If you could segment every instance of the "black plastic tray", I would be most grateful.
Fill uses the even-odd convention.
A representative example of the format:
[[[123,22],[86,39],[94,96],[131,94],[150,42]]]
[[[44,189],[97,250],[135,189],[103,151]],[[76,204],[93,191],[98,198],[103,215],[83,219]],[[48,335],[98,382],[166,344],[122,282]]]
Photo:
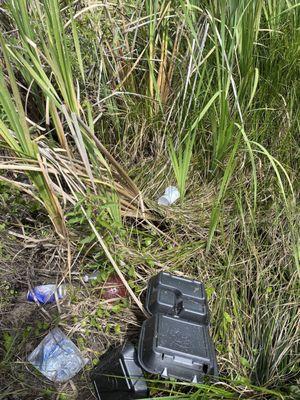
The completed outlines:
[[[199,324],[195,322],[184,320],[178,317],[174,317],[157,313],[143,323],[140,335],[138,350],[138,360],[143,369],[151,373],[159,374],[164,378],[175,378],[188,381],[197,382],[201,382],[206,374],[217,375],[217,368],[214,348],[208,330],[208,326]]]
[[[208,324],[209,320],[209,315],[205,291],[203,283],[193,280],[177,276],[175,276],[165,272],[162,272],[150,279],[146,296],[145,307],[150,314],[161,313],[171,315],[176,315],[183,319],[197,322],[203,324]]]
[[[125,346],[110,350],[99,358],[99,363],[92,371],[91,376],[96,392],[98,400],[127,400],[147,398],[148,396],[148,391],[146,382],[144,378],[143,372],[138,362],[136,350],[130,342],[127,342]]]

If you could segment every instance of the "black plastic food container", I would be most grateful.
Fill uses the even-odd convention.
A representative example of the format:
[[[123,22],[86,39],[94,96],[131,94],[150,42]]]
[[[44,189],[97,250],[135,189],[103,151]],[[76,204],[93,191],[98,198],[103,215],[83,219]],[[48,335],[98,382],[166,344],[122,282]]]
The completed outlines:
[[[98,400],[127,400],[147,398],[148,396],[148,391],[142,370],[138,363],[136,351],[134,347],[131,343],[127,342],[125,346],[117,349],[111,349],[99,358],[99,364],[92,372],[91,377],[97,394]]]
[[[138,348],[138,359],[142,368],[151,373],[159,374],[164,378],[175,378],[196,383],[203,381],[203,377],[208,374],[217,375],[217,368],[214,348],[206,325],[202,325],[192,321],[184,320],[180,318],[158,313],[154,315],[143,323]]]
[[[162,272],[150,279],[146,296],[145,307],[150,314],[161,313],[180,317],[180,318],[204,324],[208,324],[209,320],[209,315],[205,291],[203,283],[193,280],[169,274],[169,273]]]

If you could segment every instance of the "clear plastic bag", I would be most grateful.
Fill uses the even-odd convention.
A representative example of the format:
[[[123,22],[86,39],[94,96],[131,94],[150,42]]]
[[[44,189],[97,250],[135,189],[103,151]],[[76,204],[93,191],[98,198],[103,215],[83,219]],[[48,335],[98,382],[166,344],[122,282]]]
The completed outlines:
[[[83,358],[79,350],[76,346],[59,328],[52,329],[43,340],[29,356],[27,360],[45,376],[53,382],[66,382],[77,374],[84,366],[88,361],[84,358]]]

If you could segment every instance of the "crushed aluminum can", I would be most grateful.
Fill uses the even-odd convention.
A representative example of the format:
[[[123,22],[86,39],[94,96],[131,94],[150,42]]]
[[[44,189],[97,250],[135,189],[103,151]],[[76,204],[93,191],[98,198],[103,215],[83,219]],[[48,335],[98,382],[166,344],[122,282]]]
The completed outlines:
[[[34,302],[38,302],[42,304],[54,303],[56,298],[61,299],[66,295],[66,285],[62,285],[58,286],[54,284],[50,284],[46,285],[43,285],[37,286],[27,292],[27,301]]]

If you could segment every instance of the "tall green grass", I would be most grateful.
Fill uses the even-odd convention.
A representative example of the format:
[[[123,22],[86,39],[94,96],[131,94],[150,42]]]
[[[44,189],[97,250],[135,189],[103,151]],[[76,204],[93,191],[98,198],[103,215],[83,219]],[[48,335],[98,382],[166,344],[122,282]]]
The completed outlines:
[[[6,144],[6,146],[14,152],[17,158],[21,158],[24,162],[25,166],[25,170],[37,189],[40,201],[43,203],[58,234],[63,237],[67,234],[62,210],[56,195],[50,182],[48,174],[46,170],[42,165],[41,158],[36,142],[32,139],[17,83],[15,76],[10,63],[4,41],[2,36],[0,36],[0,42],[11,87],[12,97],[6,84],[3,72],[0,69],[0,102],[6,117],[4,121],[0,119],[0,134]],[[31,172],[31,166],[35,167]]]
[[[74,52],[79,61],[79,71],[83,74],[80,46],[73,10],[67,8],[64,12],[71,22],[71,44],[67,43],[66,29],[63,22],[63,12],[59,7],[59,1],[46,1],[42,6],[37,2],[31,3],[23,0],[19,2],[9,1],[8,7],[20,35],[20,46],[4,44],[4,50],[10,58],[10,62],[16,62],[23,77],[30,89],[34,86],[36,90],[28,93],[30,101],[35,102],[41,114],[42,122],[48,125],[53,124],[60,145],[72,162],[78,153],[84,166],[91,185],[96,192],[95,182],[92,170],[99,172],[99,167],[106,171],[106,180],[110,181],[109,185],[115,189],[114,179],[109,164],[115,169],[120,181],[119,186],[126,185],[123,189],[123,194],[131,201],[133,197],[140,202],[140,195],[136,186],[125,171],[103,145],[99,139],[93,135],[93,119],[85,115],[84,109],[89,103],[87,98],[80,99],[79,81],[73,77],[73,66],[71,60]],[[35,23],[30,24],[30,17]],[[29,135],[25,140],[30,141]]]

